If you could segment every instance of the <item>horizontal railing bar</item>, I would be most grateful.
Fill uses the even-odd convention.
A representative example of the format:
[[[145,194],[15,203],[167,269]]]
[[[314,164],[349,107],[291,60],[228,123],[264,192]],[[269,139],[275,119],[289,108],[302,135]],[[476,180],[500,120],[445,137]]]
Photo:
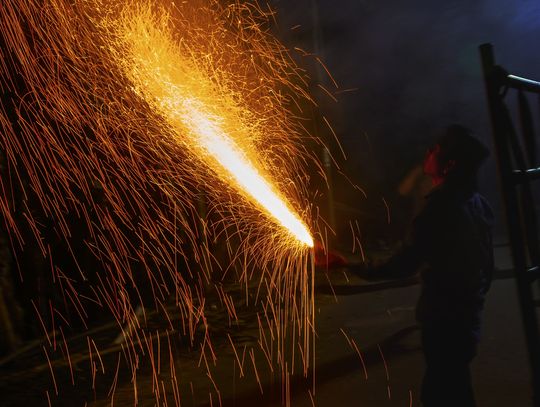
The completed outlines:
[[[533,92],[540,93],[540,82],[525,78],[514,75],[508,75],[507,78],[508,82],[507,84],[513,88],[525,90]]]
[[[533,180],[540,179],[540,167],[538,168],[533,168],[525,170],[515,170],[512,172],[512,176],[514,183],[522,183],[528,180]]]
[[[527,275],[528,279],[531,283],[535,281],[539,278],[540,278],[540,267],[538,266],[534,266],[532,267],[527,269]]]

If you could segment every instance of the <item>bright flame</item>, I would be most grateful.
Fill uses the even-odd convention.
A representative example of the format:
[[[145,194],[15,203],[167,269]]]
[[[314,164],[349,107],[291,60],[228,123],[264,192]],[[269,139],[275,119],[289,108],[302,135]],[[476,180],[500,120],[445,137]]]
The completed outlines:
[[[276,220],[299,240],[308,246],[313,248],[313,240],[306,227],[278,196],[273,190],[271,186],[258,172],[239,147],[223,132],[218,123],[214,122],[204,113],[196,100],[186,98],[183,102],[183,109],[178,114],[191,131],[199,144],[208,151],[233,178],[241,189],[247,193],[269,212]]]
[[[184,58],[166,35],[157,28],[148,26],[151,19],[143,19],[138,22],[135,18],[129,20],[122,34],[128,41],[132,59],[124,65],[128,75],[135,85],[135,89],[143,98],[157,107],[177,131],[178,135],[188,133],[190,139],[187,143],[193,148],[202,148],[204,153],[199,155],[218,172],[221,178],[232,183],[246,195],[258,204],[283,227],[289,231],[295,238],[309,247],[313,247],[313,239],[306,226],[288,206],[271,185],[259,172],[253,162],[224,128],[241,128],[235,131],[241,136],[250,130],[242,129],[238,119],[238,107],[231,96],[224,96],[214,90],[215,85],[196,64],[192,59]],[[216,161],[220,166],[215,168]]]

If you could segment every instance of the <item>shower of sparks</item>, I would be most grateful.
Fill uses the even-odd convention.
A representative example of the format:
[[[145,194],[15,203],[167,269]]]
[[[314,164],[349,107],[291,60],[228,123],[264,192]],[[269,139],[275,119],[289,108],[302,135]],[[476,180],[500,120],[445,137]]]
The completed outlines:
[[[46,360],[32,372],[50,371],[55,386],[42,390],[53,403],[62,396],[61,383],[55,379],[59,370],[67,369],[72,384],[80,383],[76,373],[88,364],[93,394],[106,387],[104,395],[113,400],[127,368],[134,402],[145,392],[137,386],[145,366],[151,366],[151,392],[157,404],[181,404],[182,397],[209,397],[220,402],[226,393],[214,373],[218,361],[231,360],[238,379],[255,381],[261,387],[275,371],[280,374],[286,396],[291,375],[301,372],[307,376],[314,357],[313,240],[310,230],[316,232],[308,192],[308,169],[321,167],[306,147],[307,135],[299,119],[311,101],[302,71],[296,67],[285,48],[267,32],[273,16],[254,2],[197,0],[176,3],[117,0],[5,0],[0,9],[0,153],[0,211],[4,226],[0,231],[0,244],[11,249],[13,278],[19,278],[28,301],[23,310],[32,316],[45,339],[38,345]],[[201,352],[198,360],[208,386],[205,390],[183,369],[177,375],[179,342]],[[112,319],[116,328],[112,338],[104,334]]]
[[[219,174],[225,172],[233,182],[253,200],[259,204],[298,240],[309,247],[313,247],[313,240],[305,225],[287,206],[274,189],[259,172],[238,144],[249,131],[264,131],[264,129],[242,127],[242,107],[231,98],[227,98],[232,92],[223,88],[215,89],[215,79],[209,77],[202,72],[195,62],[182,56],[183,47],[174,47],[174,40],[168,36],[169,32],[148,13],[138,10],[138,14],[125,13],[119,34],[127,43],[127,47],[131,54],[120,54],[117,59],[140,94],[164,114],[175,129],[179,129],[179,133],[187,133],[191,144],[204,150],[202,155],[217,162],[221,168],[215,171]],[[237,142],[228,135],[223,128],[234,128]],[[231,121],[233,125],[226,125],[225,120]],[[208,101],[206,106],[203,99]],[[227,117],[222,113],[229,113]]]

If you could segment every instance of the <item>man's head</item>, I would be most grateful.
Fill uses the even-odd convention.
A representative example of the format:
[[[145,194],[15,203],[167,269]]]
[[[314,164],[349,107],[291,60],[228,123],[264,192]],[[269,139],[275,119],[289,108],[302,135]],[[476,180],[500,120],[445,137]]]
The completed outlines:
[[[471,135],[471,132],[463,126],[454,124],[447,127],[433,148],[429,149],[424,160],[424,173],[432,178],[434,185],[438,185],[444,182],[451,180],[468,184],[475,181],[478,170],[483,162],[489,154],[488,150],[481,142]]]

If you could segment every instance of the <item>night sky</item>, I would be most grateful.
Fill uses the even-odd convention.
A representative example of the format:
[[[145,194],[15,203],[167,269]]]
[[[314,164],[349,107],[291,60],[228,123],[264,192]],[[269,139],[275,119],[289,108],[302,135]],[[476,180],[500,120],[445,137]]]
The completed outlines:
[[[343,221],[360,216],[363,208],[372,212],[379,206],[382,222],[383,211],[380,197],[384,196],[399,218],[399,200],[396,192],[397,186],[408,170],[422,159],[426,147],[431,144],[439,129],[450,123],[459,122],[469,127],[491,148],[491,131],[487,111],[478,48],[481,43],[489,42],[494,45],[497,62],[514,74],[535,79],[540,79],[540,0],[429,1],[425,0],[408,2],[393,0],[382,2],[359,0],[340,1],[318,0],[275,0],[270,4],[277,12],[277,35],[291,48],[297,46],[309,52],[318,53],[338,83],[340,89],[335,89],[327,76],[313,68],[313,57],[297,57],[298,63],[309,70],[315,83],[319,77],[324,86],[337,92],[337,104],[313,86],[323,114],[329,118],[348,156],[348,160],[340,164],[349,177],[367,191],[367,200],[338,176],[334,179],[337,208],[355,208],[337,215]],[[481,171],[481,189],[498,210],[499,200],[495,174],[495,162],[492,156]],[[334,155],[340,156],[334,145]]]

